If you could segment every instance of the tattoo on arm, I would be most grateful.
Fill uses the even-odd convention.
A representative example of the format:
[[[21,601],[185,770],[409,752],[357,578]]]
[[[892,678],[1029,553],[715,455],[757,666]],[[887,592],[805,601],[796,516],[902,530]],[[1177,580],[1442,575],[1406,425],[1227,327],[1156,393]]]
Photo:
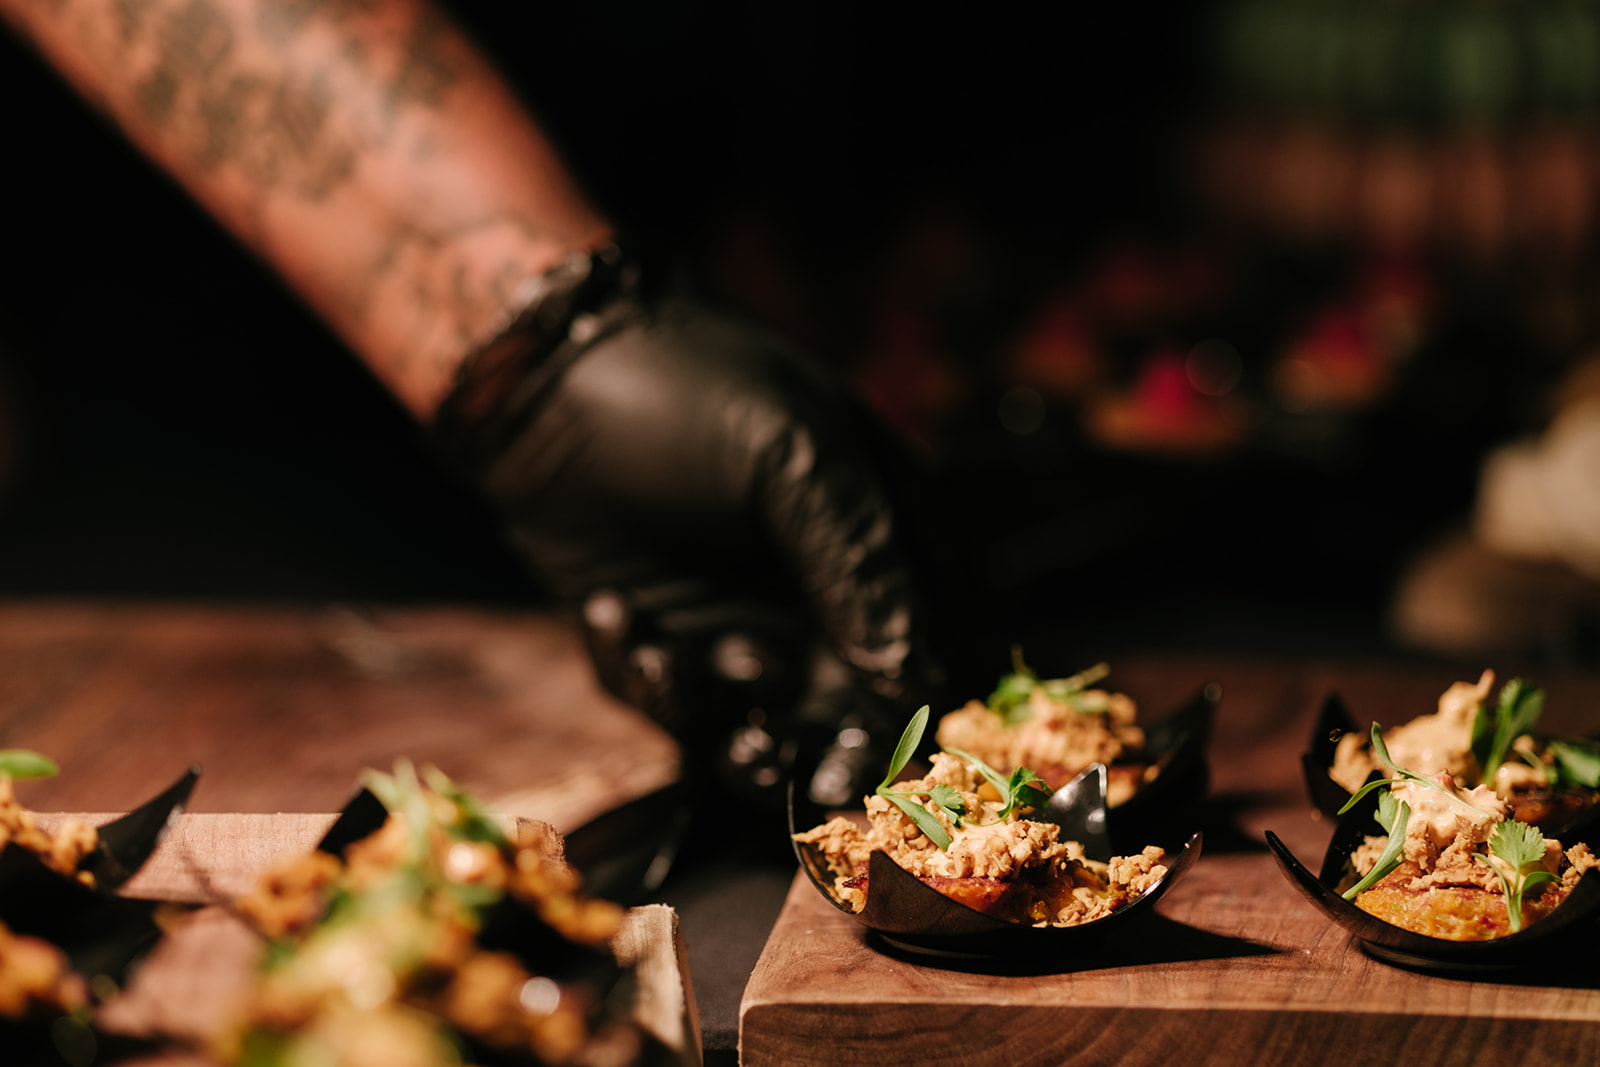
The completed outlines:
[[[605,225],[574,189],[542,142],[479,55],[427,0],[0,0],[0,5],[77,55],[79,83],[248,242],[279,266],[414,409],[425,409],[432,386],[499,316],[517,283]],[[504,121],[525,122],[509,155],[499,150]]]

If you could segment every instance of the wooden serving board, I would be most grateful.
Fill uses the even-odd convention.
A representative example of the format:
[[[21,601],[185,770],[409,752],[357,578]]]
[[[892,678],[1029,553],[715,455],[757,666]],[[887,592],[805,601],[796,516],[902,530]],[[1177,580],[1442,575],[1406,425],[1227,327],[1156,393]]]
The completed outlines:
[[[1150,709],[1174,705],[1204,678],[1216,677],[1225,689],[1212,753],[1213,791],[1205,810],[1207,842],[1200,863],[1161,902],[1156,916],[1122,943],[1085,958],[968,962],[895,956],[871,940],[857,921],[830,906],[803,875],[798,876],[746,990],[741,1008],[740,1059],[748,1067],[805,1062],[821,1047],[833,1065],[1026,1064],[1422,1064],[1591,1063],[1600,1061],[1600,967],[1584,966],[1506,981],[1422,975],[1372,960],[1298,895],[1265,849],[1262,833],[1270,828],[1315,870],[1332,827],[1311,814],[1297,764],[1317,705],[1330,687],[1341,689],[1355,714],[1393,724],[1432,710],[1438,694],[1456,677],[1475,679],[1479,668],[1410,670],[1224,663],[1197,661],[1116,664],[1116,677]],[[1600,680],[1538,679],[1547,686],[1549,726],[1576,729],[1575,717],[1600,718]]]
[[[59,778],[21,783],[18,797],[34,810],[121,811],[160,791],[193,763],[204,769],[188,810],[233,813],[324,812],[341,809],[365,766],[389,771],[398,757],[434,764],[472,790],[494,810],[546,820],[564,832],[678,780],[678,748],[666,734],[600,689],[576,631],[552,616],[455,610],[375,610],[64,604],[0,604],[0,747],[27,747],[46,753],[62,764]]]

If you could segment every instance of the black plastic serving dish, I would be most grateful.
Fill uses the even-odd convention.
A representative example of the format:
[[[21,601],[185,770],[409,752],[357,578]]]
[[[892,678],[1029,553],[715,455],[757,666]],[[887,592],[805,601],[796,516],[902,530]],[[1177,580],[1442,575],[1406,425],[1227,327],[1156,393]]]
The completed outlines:
[[[1265,835],[1282,872],[1314,907],[1355,937],[1365,953],[1387,962],[1417,970],[1466,973],[1504,971],[1535,965],[1545,967],[1567,955],[1566,941],[1580,931],[1589,935],[1600,912],[1600,871],[1587,871],[1566,901],[1548,915],[1510,935],[1489,941],[1459,942],[1420,935],[1374,917],[1339,895],[1355,878],[1348,859],[1367,835],[1381,832],[1374,818],[1380,791],[1372,791],[1339,820],[1319,870],[1314,876],[1271,831]],[[1584,838],[1560,839],[1566,847]]]
[[[116,894],[154,852],[185,805],[199,776],[198,768],[192,768],[167,789],[125,815],[98,828],[98,847],[81,861],[78,869],[95,875],[93,888],[48,868],[33,851],[9,841],[0,852],[0,921],[15,933],[42,938],[63,949],[75,971],[88,977],[105,975],[120,983],[133,962],[154,944],[161,934],[153,918],[159,902],[124,898]]]
[[[1160,769],[1155,778],[1144,784],[1124,803],[1108,809],[1108,829],[1113,847],[1120,852],[1140,849],[1153,838],[1171,839],[1178,832],[1198,828],[1198,803],[1209,787],[1207,750],[1223,687],[1211,681],[1200,688],[1188,701],[1162,718],[1141,723],[1145,731],[1144,756]]]
[[[1201,853],[1202,835],[1196,832],[1168,851],[1167,874],[1140,897],[1100,920],[1072,927],[1035,927],[999,920],[942,895],[893,862],[887,854],[877,850],[870,856],[866,905],[857,913],[835,893],[833,876],[818,848],[794,841],[794,851],[802,869],[824,897],[892,946],[918,953],[973,958],[1034,954],[1065,961],[1073,953],[1101,947],[1108,936],[1121,932],[1151,912],[1155,903],[1190,869]],[[1088,858],[1104,862],[1113,856],[1105,802],[1106,774],[1104,764],[1095,764],[1057,791],[1046,808],[1033,817],[1061,826],[1061,839],[1080,841]],[[825,821],[825,813],[795,799],[791,790],[789,817],[791,835]]]
[[[155,917],[161,902],[120,897],[116,891],[132,878],[154,852],[184,808],[198,778],[199,768],[192,768],[160,794],[117,819],[97,828],[97,847],[80,862],[78,869],[94,875],[93,887],[48,868],[33,851],[9,841],[0,851],[0,921],[15,934],[41,938],[61,949],[73,971],[89,980],[91,992],[98,999],[100,980],[109,979],[120,988],[138,962],[162,936]],[[154,1039],[102,1032],[91,1018],[76,1015],[51,1018],[32,1014],[21,1020],[0,1019],[0,1062],[35,1064],[45,1067],[74,1067],[86,1063],[108,1063],[151,1053],[160,1046]]]

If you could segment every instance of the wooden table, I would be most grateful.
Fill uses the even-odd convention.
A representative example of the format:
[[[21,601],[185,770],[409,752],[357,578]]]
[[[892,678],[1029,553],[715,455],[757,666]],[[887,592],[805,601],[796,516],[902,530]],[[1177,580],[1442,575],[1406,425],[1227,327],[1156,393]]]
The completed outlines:
[[[871,946],[858,923],[829,906],[803,876],[797,878],[748,986],[741,1006],[740,1059],[749,1066],[808,1062],[821,1049],[831,1065],[1028,1064],[1421,1064],[1592,1063],[1600,1061],[1600,973],[1547,985],[1537,976],[1510,982],[1433,977],[1402,970],[1369,958],[1299,896],[1267,853],[1262,834],[1270,828],[1316,869],[1332,826],[1312,816],[1304,795],[1298,759],[1319,701],[1331,687],[1343,693],[1356,717],[1393,724],[1433,709],[1437,696],[1455,678],[1476,678],[1478,668],[1279,664],[1186,658],[1114,662],[1116,680],[1151,710],[1176,705],[1208,677],[1223,682],[1224,696],[1211,757],[1213,784],[1202,861],[1158,906],[1158,916],[1135,939],[1097,958],[1031,961],[1028,965],[944,966],[887,955]],[[1600,725],[1600,678],[1539,677],[1549,695],[1545,726],[1583,729]]]
[[[41,750],[62,764],[59,778],[18,783],[20,799],[36,812],[117,813],[159,792],[192,763],[205,768],[188,811],[126,892],[162,900],[223,903],[254,885],[257,873],[274,859],[310,850],[353,791],[362,768],[390,769],[398,756],[436,765],[478,794],[492,811],[542,820],[564,832],[679,779],[679,752],[671,738],[600,690],[575,630],[551,616],[452,610],[369,610],[79,604],[0,605],[0,746]],[[212,907],[184,919],[139,971],[132,986],[101,1013],[101,1021],[116,1031],[201,1045],[247,982],[259,943],[221,909]],[[641,968],[636,1013],[684,1064],[699,1061],[698,1029],[677,919],[667,907],[633,909],[617,949]],[[140,1067],[213,1067],[205,1056],[168,1048]]]
[[[432,763],[473,790],[494,810],[541,819],[564,831],[678,779],[678,748],[668,736],[600,690],[576,632],[551,616],[453,610],[355,610],[343,608],[243,608],[45,603],[0,605],[0,747],[28,747],[44,752],[62,764],[59,778],[22,783],[19,795],[33,810],[122,811],[159,791],[192,763],[204,769],[188,810],[203,812],[331,812],[343,807],[365,766],[389,771],[397,757]]]

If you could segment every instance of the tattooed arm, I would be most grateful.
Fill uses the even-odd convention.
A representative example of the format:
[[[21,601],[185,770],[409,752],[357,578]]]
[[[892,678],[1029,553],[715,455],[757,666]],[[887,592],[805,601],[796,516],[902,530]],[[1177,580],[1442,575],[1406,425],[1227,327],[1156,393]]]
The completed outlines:
[[[279,271],[414,413],[426,421],[436,410],[463,355],[492,330],[518,282],[608,238],[608,223],[583,197],[545,138],[472,44],[424,0],[0,0],[0,17],[36,46],[54,66],[235,234]]]

